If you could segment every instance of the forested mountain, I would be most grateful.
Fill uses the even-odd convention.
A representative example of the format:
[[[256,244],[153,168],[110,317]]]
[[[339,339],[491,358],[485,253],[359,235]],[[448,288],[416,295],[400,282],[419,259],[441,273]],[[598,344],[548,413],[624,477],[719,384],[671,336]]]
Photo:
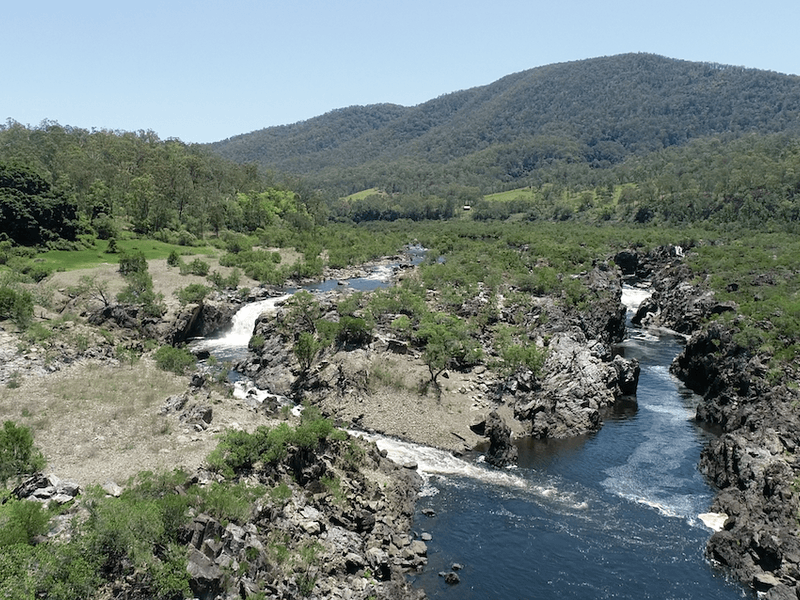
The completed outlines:
[[[387,104],[344,108],[297,124],[263,129],[209,145],[213,151],[238,162],[253,162],[270,169],[303,175],[320,187],[334,188],[341,194],[376,187],[392,192],[419,193],[433,185],[457,184],[477,187],[484,193],[526,185],[531,174],[545,166],[579,163],[597,168],[616,164],[632,154],[643,154],[708,136],[787,132],[800,135],[800,77],[732,66],[675,60],[650,54],[628,54],[546,66],[512,74],[489,85],[451,93],[410,108]]]

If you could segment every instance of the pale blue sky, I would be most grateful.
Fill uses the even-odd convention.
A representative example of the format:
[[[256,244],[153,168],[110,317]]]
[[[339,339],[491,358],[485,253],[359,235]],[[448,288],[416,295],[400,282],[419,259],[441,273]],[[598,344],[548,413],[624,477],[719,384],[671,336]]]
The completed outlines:
[[[186,142],[210,142],[270,126],[298,122],[341,107],[387,102],[411,106],[450,92],[491,83],[508,74],[547,64],[631,52],[648,52],[681,59],[722,63],[800,75],[800,0],[690,0],[634,1],[540,0],[407,0],[390,4],[379,0],[295,1],[220,0],[52,1],[7,2],[0,14],[0,56],[4,56],[0,87],[0,117],[35,126],[45,119],[88,129],[153,130],[163,139],[176,136]]]

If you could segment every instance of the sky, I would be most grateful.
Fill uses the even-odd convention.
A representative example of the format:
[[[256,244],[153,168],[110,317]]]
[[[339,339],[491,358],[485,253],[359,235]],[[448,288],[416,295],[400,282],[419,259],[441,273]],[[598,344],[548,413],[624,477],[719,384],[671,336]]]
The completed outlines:
[[[397,3],[380,0],[224,0],[51,1],[7,2],[0,14],[0,54],[4,58],[0,79],[0,124],[8,119],[34,127],[46,119],[74,127],[130,131],[153,130],[161,139],[178,138],[187,143],[207,143],[271,126],[295,123],[347,106],[386,103],[414,106],[447,93],[489,84],[506,75],[544,65],[633,52],[647,52],[678,59],[718,63],[800,75],[800,0],[664,0],[660,2],[577,0],[406,0]]]

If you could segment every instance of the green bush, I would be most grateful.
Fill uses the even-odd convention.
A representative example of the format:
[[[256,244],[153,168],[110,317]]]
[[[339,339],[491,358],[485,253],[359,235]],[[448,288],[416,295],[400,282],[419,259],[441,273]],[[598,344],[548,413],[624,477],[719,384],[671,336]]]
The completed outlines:
[[[201,259],[197,258],[190,262],[182,264],[180,266],[180,273],[183,275],[190,274],[204,277],[209,274],[210,265]]]
[[[147,271],[147,261],[145,255],[141,250],[133,250],[131,251],[126,251],[121,253],[119,259],[119,270],[122,275],[126,277],[134,273],[138,273]]]
[[[30,430],[24,426],[17,426],[13,421],[5,421],[0,432],[0,482],[4,486],[9,479],[20,479],[22,475],[35,473],[43,468],[45,464],[45,460],[41,452],[33,445],[33,436]]]
[[[194,366],[196,362],[196,358],[188,350],[167,345],[164,345],[157,350],[154,356],[157,365],[160,369],[181,375]]]
[[[175,267],[180,265],[181,261],[180,255],[177,251],[173,249],[168,256],[167,261],[167,265],[171,267]]]
[[[217,289],[237,288],[239,284],[241,275],[238,268],[234,268],[227,278],[217,271],[213,271],[207,278]]]
[[[240,431],[231,431],[225,434],[215,450],[209,455],[207,461],[209,468],[230,478],[237,474],[250,471],[259,463],[266,465],[275,465],[286,457],[290,446],[308,450],[315,449],[322,441],[329,439],[346,440],[347,434],[341,430],[335,429],[331,421],[322,417],[315,407],[306,407],[301,418],[301,423],[295,429],[284,422],[273,428],[260,426],[252,433]]]
[[[190,303],[201,304],[210,291],[210,289],[202,284],[194,283],[176,291],[175,293],[181,304],[185,305]]]
[[[363,318],[350,316],[341,316],[339,323],[339,327],[336,339],[339,344],[344,345],[362,346],[369,343],[372,338],[372,332],[373,326]]]
[[[28,326],[32,320],[34,304],[32,294],[26,290],[18,290],[6,285],[0,285],[0,319],[10,319],[16,323],[19,327],[24,328]]]
[[[31,544],[35,536],[43,534],[47,531],[50,518],[41,503],[34,501],[10,499],[4,504],[0,505],[0,547],[15,544]]]
[[[248,343],[248,349],[254,352],[258,352],[264,347],[265,343],[265,339],[263,335],[257,334],[251,337]]]
[[[200,489],[199,493],[201,500],[201,510],[224,523],[229,521],[241,524],[246,522],[250,516],[253,502],[267,492],[263,486],[251,486],[244,483],[231,484],[227,483],[212,483],[211,485]]]
[[[92,224],[97,234],[98,239],[103,240],[108,240],[116,238],[118,231],[114,220],[102,212],[94,220]]]

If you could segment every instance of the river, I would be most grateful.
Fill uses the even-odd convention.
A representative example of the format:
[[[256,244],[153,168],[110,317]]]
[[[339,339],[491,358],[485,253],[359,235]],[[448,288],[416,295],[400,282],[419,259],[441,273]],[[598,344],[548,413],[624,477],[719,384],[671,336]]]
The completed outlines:
[[[511,469],[495,469],[484,464],[479,455],[456,458],[447,452],[372,435],[379,446],[400,462],[415,461],[425,482],[415,515],[415,533],[428,533],[428,567],[410,578],[432,598],[474,599],[561,598],[592,599],[724,599],[756,597],[705,560],[703,550],[712,530],[702,522],[714,494],[697,469],[700,450],[711,435],[693,422],[697,398],[669,374],[669,364],[679,352],[681,339],[668,333],[646,331],[629,325],[627,339],[617,347],[620,354],[640,360],[641,372],[636,402],[627,402],[605,417],[603,427],[596,434],[563,441],[518,441],[519,465]],[[245,306],[229,335],[213,342],[215,355],[224,360],[245,352],[255,317],[286,297]],[[381,273],[357,283],[362,290],[387,284]],[[451,570],[457,563],[460,583],[449,586],[439,574]],[[641,295],[629,288],[623,298],[631,307],[641,300]]]
[[[592,599],[718,599],[755,597],[704,559],[703,548],[712,531],[700,518],[710,505],[714,493],[697,469],[700,450],[710,434],[693,422],[697,398],[669,374],[669,365],[680,350],[680,339],[667,333],[654,333],[631,327],[618,351],[641,362],[637,402],[629,402],[605,417],[604,427],[596,434],[566,441],[520,441],[519,467],[502,470],[492,469],[473,459],[448,458],[438,451],[382,438],[377,444],[402,460],[416,460],[426,481],[415,517],[415,532],[430,534],[427,569],[414,577],[416,585],[424,589],[430,598],[476,599],[559,598]],[[458,563],[460,583],[449,586],[438,573],[449,571]]]

